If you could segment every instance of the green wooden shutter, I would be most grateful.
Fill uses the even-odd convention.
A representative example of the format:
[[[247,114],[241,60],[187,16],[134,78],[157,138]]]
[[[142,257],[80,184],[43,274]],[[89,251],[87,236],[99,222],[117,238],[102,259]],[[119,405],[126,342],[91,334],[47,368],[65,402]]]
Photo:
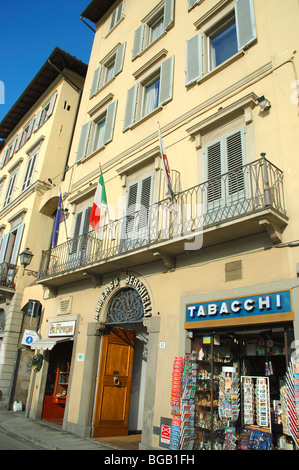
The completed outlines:
[[[201,77],[203,73],[202,58],[202,33],[200,33],[187,41],[186,46],[186,86],[190,85]]]
[[[135,117],[136,103],[137,98],[138,84],[135,84],[133,87],[128,90],[127,97],[125,112],[123,131],[127,130],[134,122],[135,121]]]
[[[82,126],[81,134],[78,149],[76,158],[76,162],[78,162],[83,159],[86,155],[89,138],[91,125],[91,124],[90,120],[89,122]]]
[[[108,106],[106,114],[106,118],[104,136],[104,145],[107,144],[111,141],[112,141],[115,122],[116,112],[118,100],[115,100]]]
[[[251,44],[257,37],[255,20],[254,7],[253,0],[237,0],[235,7],[236,26],[237,34],[238,49],[241,50],[245,47]]]
[[[165,104],[171,100],[173,95],[173,86],[174,64],[174,56],[172,56],[163,62],[162,61],[160,72],[160,84],[159,101],[159,105]]]

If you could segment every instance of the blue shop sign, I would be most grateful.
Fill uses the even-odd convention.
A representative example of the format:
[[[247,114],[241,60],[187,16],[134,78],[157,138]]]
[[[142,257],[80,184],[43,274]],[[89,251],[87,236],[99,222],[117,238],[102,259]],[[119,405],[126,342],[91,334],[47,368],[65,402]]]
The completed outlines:
[[[211,320],[219,320],[231,318],[250,317],[272,314],[284,313],[288,313],[292,312],[291,297],[290,290],[275,292],[250,296],[199,303],[189,304],[186,305],[186,323],[188,323]]]

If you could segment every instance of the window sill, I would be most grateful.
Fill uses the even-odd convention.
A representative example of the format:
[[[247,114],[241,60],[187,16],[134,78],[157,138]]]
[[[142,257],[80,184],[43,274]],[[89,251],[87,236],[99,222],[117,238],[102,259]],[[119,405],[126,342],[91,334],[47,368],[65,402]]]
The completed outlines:
[[[103,145],[91,153],[87,155],[81,160],[77,163],[84,163],[95,156],[96,155],[101,151],[103,151],[106,147],[106,145]]]
[[[223,70],[230,65],[238,60],[245,55],[245,54],[244,50],[240,50],[242,51],[239,51],[231,57],[221,64],[206,74],[196,81],[197,84],[200,84],[212,77]]]

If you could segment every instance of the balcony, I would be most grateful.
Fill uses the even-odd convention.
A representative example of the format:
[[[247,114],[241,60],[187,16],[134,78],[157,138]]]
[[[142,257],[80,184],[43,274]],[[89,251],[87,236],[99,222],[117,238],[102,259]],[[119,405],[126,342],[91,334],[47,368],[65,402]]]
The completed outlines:
[[[0,264],[0,298],[3,297],[6,299],[11,299],[15,292],[15,277],[17,269],[17,266],[5,262]]]
[[[263,157],[253,162],[174,195],[173,201],[164,200],[154,204],[148,208],[142,207],[137,211],[129,210],[127,216],[104,225],[97,234],[93,230],[42,253],[38,282],[54,289],[63,284],[90,278],[98,285],[103,275],[110,272],[126,269],[142,264],[152,262],[160,257],[168,268],[175,267],[175,258],[186,251],[197,250],[217,243],[236,239],[240,237],[267,231],[275,244],[281,241],[281,234],[288,222],[283,195],[283,172]]]

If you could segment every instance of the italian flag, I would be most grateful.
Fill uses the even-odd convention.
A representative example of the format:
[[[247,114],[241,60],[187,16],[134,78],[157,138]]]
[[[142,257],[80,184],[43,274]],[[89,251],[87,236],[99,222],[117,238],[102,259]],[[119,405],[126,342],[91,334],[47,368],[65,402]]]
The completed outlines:
[[[98,233],[99,225],[101,217],[107,208],[107,201],[105,188],[102,171],[101,172],[98,183],[92,208],[89,223],[94,229]]]

